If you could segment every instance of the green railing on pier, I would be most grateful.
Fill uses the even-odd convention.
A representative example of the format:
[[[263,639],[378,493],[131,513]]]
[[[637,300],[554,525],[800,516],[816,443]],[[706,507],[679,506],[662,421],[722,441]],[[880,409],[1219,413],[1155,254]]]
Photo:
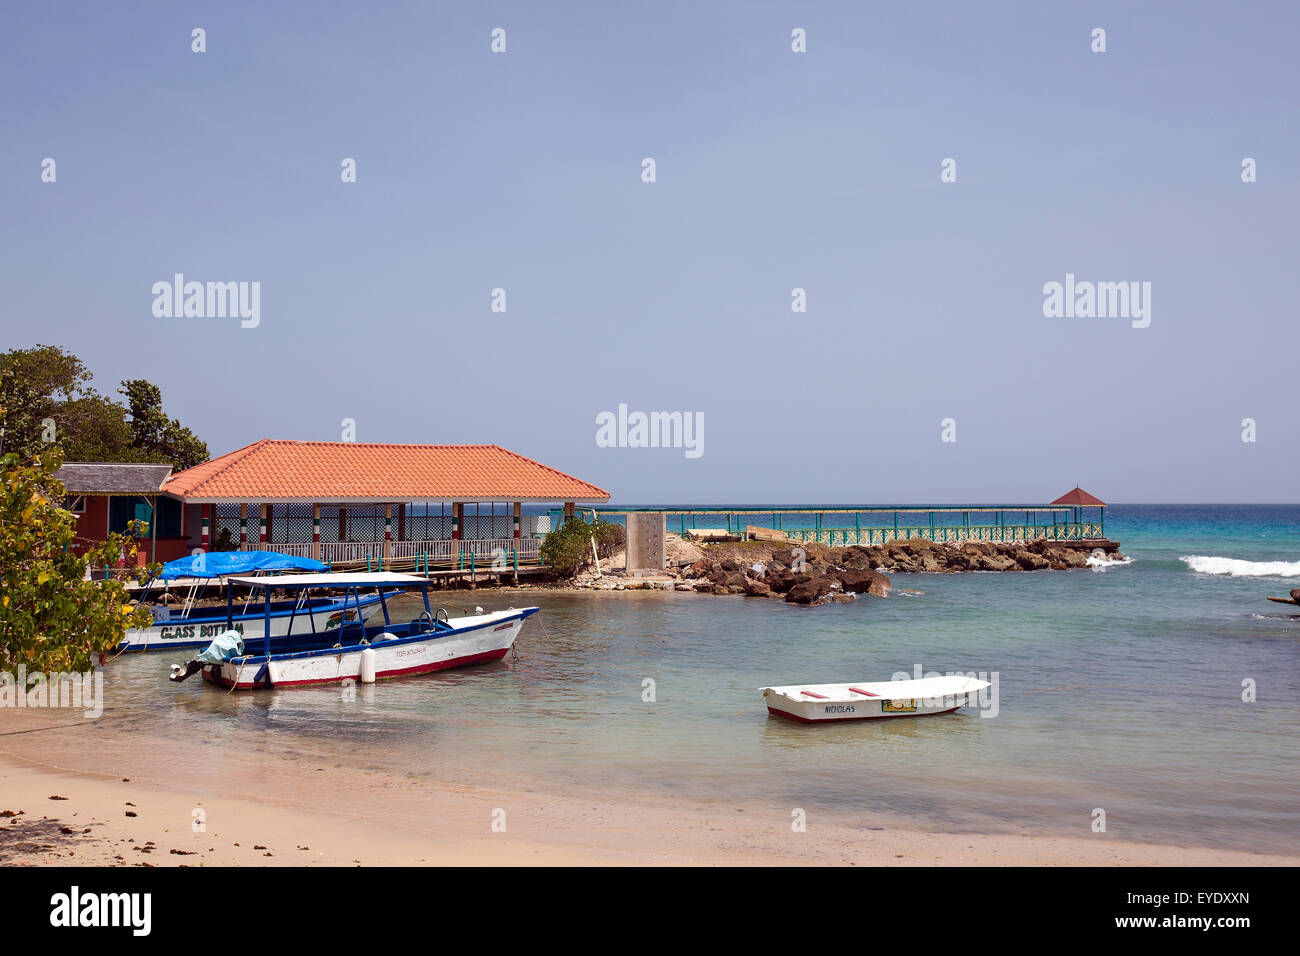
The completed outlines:
[[[1101,537],[1101,526],[1096,523],[1060,523],[1048,525],[1010,525],[924,526],[800,529],[782,529],[788,540],[818,543],[834,546],[863,545],[879,545],[902,541],[923,539],[939,543],[958,543],[970,541],[1011,542],[1040,539],[1067,541]]]

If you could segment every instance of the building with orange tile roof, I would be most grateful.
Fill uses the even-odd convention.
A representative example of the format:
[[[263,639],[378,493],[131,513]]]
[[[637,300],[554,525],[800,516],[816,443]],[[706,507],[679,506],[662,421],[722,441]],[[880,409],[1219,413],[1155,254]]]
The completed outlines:
[[[566,517],[574,515],[577,504],[607,502],[610,494],[600,487],[496,445],[420,445],[264,439],[168,477],[160,491],[183,502],[197,532],[195,545],[207,549],[215,544],[218,528],[231,534],[220,546],[241,546],[253,546],[327,560],[346,561],[428,557],[430,552],[459,554],[474,542],[537,539],[550,527],[545,516],[530,516],[529,535],[524,535],[523,504],[561,504]],[[322,550],[322,516],[328,528]],[[439,504],[441,513],[434,515],[429,503]],[[466,504],[473,504],[477,513],[467,515]],[[481,515],[483,504],[491,508],[490,516]],[[466,524],[472,520],[475,526],[467,537]],[[256,540],[249,528],[256,517]],[[395,508],[397,537],[392,536]],[[379,532],[382,508],[382,548]]]

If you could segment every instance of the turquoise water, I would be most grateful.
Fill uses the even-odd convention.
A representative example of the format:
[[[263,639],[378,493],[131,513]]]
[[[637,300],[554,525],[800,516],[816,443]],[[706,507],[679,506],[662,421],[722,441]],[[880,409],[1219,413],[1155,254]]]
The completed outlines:
[[[1107,511],[1107,531],[1135,561],[1102,571],[896,576],[893,596],[808,610],[764,600],[656,593],[479,593],[471,598],[488,608],[537,602],[544,610],[525,626],[517,661],[360,688],[350,702],[335,688],[227,695],[193,681],[174,686],[163,681],[170,655],[122,658],[109,668],[107,717],[90,730],[107,754],[128,757],[134,741],[151,740],[178,774],[211,772],[212,743],[276,766],[342,766],[478,784],[531,782],[537,789],[612,795],[679,795],[722,804],[800,807],[850,823],[1088,836],[1094,807],[1106,810],[1108,831],[1121,839],[1278,852],[1300,850],[1297,722],[1300,717],[1300,618],[1263,599],[1300,585],[1300,562],[1290,577],[1197,573],[1181,558],[1194,555],[1250,562],[1300,561],[1300,506],[1116,506]],[[919,665],[924,671],[977,671],[997,674],[996,717],[968,709],[955,715],[809,727],[767,717],[756,689],[765,684],[885,679]],[[1257,684],[1257,702],[1240,699],[1246,679]],[[644,680],[654,680],[655,702],[642,701]],[[446,601],[465,602],[466,592],[448,592]]]

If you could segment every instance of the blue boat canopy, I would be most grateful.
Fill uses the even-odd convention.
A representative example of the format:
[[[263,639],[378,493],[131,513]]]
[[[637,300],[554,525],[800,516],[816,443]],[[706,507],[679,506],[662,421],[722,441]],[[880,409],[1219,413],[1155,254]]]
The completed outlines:
[[[325,571],[326,567],[321,561],[266,551],[233,551],[195,554],[166,563],[159,575],[160,579],[169,580],[188,577],[208,578],[276,571]]]

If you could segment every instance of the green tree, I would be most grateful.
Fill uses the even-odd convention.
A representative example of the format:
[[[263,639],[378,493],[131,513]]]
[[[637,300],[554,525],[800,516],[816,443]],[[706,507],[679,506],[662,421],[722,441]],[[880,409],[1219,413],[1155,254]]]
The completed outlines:
[[[7,452],[0,460],[0,669],[9,670],[24,664],[29,672],[80,672],[91,668],[100,654],[120,644],[129,629],[147,626],[153,618],[147,608],[133,605],[121,581],[87,581],[87,569],[116,564],[122,556],[130,568],[137,547],[133,538],[115,535],[79,556],[71,552],[77,518],[61,506],[67,490],[54,476],[63,460],[58,448],[47,448],[31,465],[24,465],[17,454]],[[138,578],[146,573],[146,568],[130,572]]]
[[[40,345],[27,349],[14,349],[0,355],[0,407],[7,409],[0,427],[0,451],[14,451],[23,461],[36,457],[48,445],[57,441],[69,461],[166,462],[181,470],[207,460],[208,447],[187,428],[163,413],[160,388],[147,381],[136,379],[122,381],[119,392],[127,398],[126,406],[97,392],[91,385],[91,374],[78,357],[57,346]]]
[[[593,562],[592,548],[593,540],[600,558],[609,558],[625,544],[626,533],[622,525],[617,525],[597,519],[590,523],[575,517],[548,534],[539,548],[539,557],[559,575],[567,577],[574,575]]]
[[[177,470],[183,470],[208,460],[207,446],[177,420],[168,418],[161,408],[161,391],[157,386],[143,379],[123,380],[119,392],[126,397],[130,421],[131,447],[146,460],[171,463]]]

